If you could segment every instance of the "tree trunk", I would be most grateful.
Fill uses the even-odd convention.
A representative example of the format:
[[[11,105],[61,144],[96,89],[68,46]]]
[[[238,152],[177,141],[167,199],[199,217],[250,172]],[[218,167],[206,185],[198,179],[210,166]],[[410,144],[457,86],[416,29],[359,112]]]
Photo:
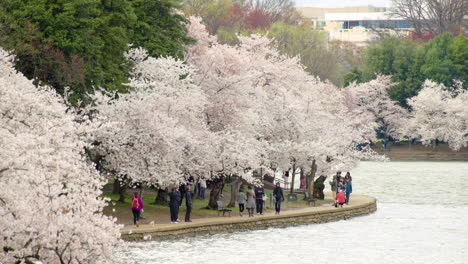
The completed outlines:
[[[307,177],[307,187],[308,197],[313,197],[314,188],[314,184],[315,176],[317,169],[317,167],[315,159],[314,159],[311,165],[311,169]]]
[[[243,184],[243,180],[240,178],[237,179],[237,180],[231,183],[231,196],[229,204],[228,203],[227,207],[235,207],[236,202],[238,198],[239,190],[242,184]]]
[[[211,187],[209,202],[207,206],[207,209],[217,209],[217,202],[219,199],[221,192],[222,185],[223,185],[225,180],[224,176],[220,176],[219,178],[215,179],[212,180],[212,189]]]
[[[295,160],[292,165],[292,178],[291,182],[290,193],[294,193],[294,189],[295,175],[296,167]]]
[[[321,175],[314,183],[313,186],[314,186],[313,193],[313,197],[318,199],[322,199],[323,200],[325,196],[323,191],[325,187],[325,185],[324,183],[326,179],[326,176]]]
[[[199,179],[195,180],[195,182],[193,188],[193,195],[194,195],[193,199],[198,199],[200,196],[200,190],[198,180]]]
[[[113,189],[112,194],[118,194],[120,193],[120,189],[121,185],[120,187],[121,182],[117,179],[115,179],[113,185]]]
[[[120,181],[116,179],[115,180],[113,188],[114,187],[113,193],[114,192],[117,194],[119,194],[119,200],[117,201],[124,203],[125,201],[127,190],[127,184],[124,182]]]
[[[169,204],[168,197],[168,193],[167,189],[160,189],[162,188],[158,189],[157,195],[153,204],[162,205],[168,206]]]

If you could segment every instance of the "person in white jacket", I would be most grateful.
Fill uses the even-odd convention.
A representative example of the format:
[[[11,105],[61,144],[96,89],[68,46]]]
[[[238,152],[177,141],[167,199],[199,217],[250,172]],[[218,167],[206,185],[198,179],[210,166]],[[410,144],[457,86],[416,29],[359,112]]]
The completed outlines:
[[[200,179],[200,197],[201,199],[205,199],[205,194],[207,186],[206,180],[202,179]]]

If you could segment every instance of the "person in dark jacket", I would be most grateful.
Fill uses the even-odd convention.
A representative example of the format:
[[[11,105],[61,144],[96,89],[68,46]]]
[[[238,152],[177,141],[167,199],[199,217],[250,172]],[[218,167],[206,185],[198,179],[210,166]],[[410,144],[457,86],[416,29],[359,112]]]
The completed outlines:
[[[345,176],[345,184],[346,188],[345,203],[348,204],[349,202],[350,195],[352,192],[352,178],[349,172],[347,172],[347,174]]]
[[[281,206],[281,202],[284,201],[284,197],[282,188],[281,188],[279,183],[276,183],[276,186],[273,192],[273,196],[275,199],[275,214],[279,215],[280,213]]]
[[[185,222],[193,222],[190,220],[191,210],[192,212],[193,198],[193,194],[190,189],[190,187],[188,184],[186,187],[185,197],[186,203],[186,207]]]
[[[255,188],[255,191],[256,207],[257,210],[256,210],[258,214],[263,215],[263,196],[265,195],[264,188],[259,186]]]
[[[180,202],[179,203],[179,207],[181,207],[183,202],[183,200],[185,196],[186,189],[186,185],[185,184],[181,184],[183,185],[180,185],[179,189],[181,196]]]
[[[179,208],[181,200],[181,194],[178,189],[178,187],[176,187],[171,190],[173,191],[169,193],[170,201],[169,206],[170,204],[171,219],[171,223],[178,223],[178,216]]]

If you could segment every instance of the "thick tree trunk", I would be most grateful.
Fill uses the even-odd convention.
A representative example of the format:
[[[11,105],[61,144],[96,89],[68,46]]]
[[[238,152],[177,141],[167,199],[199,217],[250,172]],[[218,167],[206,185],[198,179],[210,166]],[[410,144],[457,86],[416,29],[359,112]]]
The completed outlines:
[[[200,196],[200,190],[198,180],[199,179],[195,180],[195,182],[193,186],[193,199],[198,199]]]
[[[158,189],[157,195],[153,204],[162,205],[168,206],[169,205],[168,196],[168,191],[165,189]]]
[[[313,197],[314,188],[314,184],[315,176],[317,169],[316,161],[314,159],[311,165],[311,169],[308,175],[307,176],[307,187],[308,197]]]
[[[292,177],[291,177],[292,179],[290,185],[291,183],[290,192],[290,193],[294,193],[294,187],[295,177],[296,165],[295,160],[292,165]]]
[[[239,190],[242,184],[243,184],[243,180],[240,178],[238,178],[238,179],[231,183],[231,196],[229,204],[228,203],[227,207],[235,207],[236,202],[238,198]]]
[[[325,187],[325,185],[324,183],[326,179],[326,176],[321,175],[317,180],[316,179],[313,185],[314,186],[313,191],[313,197],[318,199],[322,199],[323,200],[325,196],[323,191]]]
[[[219,178],[212,180],[212,184],[210,194],[209,202],[207,206],[208,209],[217,209],[217,202],[219,199],[221,192],[222,185],[223,185],[225,180],[224,176],[220,176]]]
[[[120,181],[116,179],[115,178],[113,185],[112,195],[113,194],[119,194],[120,190]]]
[[[119,194],[119,199],[118,201],[123,203],[125,202],[127,186],[126,187],[126,183],[123,182],[118,180],[119,179],[115,179],[113,186],[113,194]]]

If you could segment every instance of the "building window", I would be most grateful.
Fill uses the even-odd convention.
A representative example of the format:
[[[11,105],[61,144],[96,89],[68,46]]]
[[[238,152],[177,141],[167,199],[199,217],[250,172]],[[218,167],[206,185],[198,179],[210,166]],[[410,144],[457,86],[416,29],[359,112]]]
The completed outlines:
[[[326,22],[324,21],[317,21],[316,26],[316,28],[321,29],[325,28],[326,26]]]

